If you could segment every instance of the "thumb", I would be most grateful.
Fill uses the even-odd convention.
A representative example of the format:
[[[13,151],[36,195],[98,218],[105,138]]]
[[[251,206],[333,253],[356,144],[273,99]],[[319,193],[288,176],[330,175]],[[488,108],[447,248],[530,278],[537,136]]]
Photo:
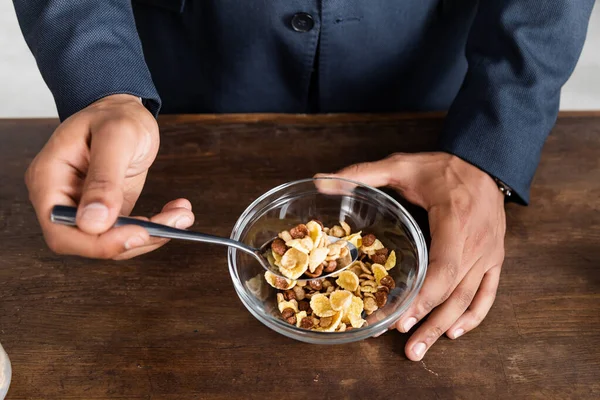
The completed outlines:
[[[125,129],[110,129],[111,123],[93,134],[90,146],[90,161],[77,214],[77,226],[83,231],[90,234],[100,234],[111,228],[119,214],[123,204],[123,187],[127,170],[135,153],[136,147],[135,134],[128,134]]]

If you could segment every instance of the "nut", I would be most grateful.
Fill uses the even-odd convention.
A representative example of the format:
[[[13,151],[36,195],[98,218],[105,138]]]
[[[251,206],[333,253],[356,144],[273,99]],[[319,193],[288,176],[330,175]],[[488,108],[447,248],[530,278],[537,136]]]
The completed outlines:
[[[324,268],[324,272],[326,273],[330,273],[335,271],[337,267],[337,262],[332,260],[327,262],[327,266]]]
[[[314,326],[314,322],[312,318],[310,317],[304,317],[300,322],[300,327],[306,329],[310,329]]]
[[[287,319],[292,316],[295,316],[295,311],[291,308],[285,308],[282,312],[281,314],[284,319]]]
[[[395,282],[393,278],[389,275],[382,277],[380,281],[380,284],[388,288],[388,290],[394,289],[395,287]]]
[[[362,237],[362,245],[365,247],[367,247],[372,246],[376,239],[375,235],[371,234],[368,234]]]
[[[321,290],[323,286],[322,281],[323,280],[312,280],[308,282],[308,284],[313,290],[317,291]],[[318,268],[321,268],[321,272],[322,272],[322,268],[320,267]]]
[[[297,300],[296,295],[294,290],[288,290],[284,291],[284,299],[287,301],[293,300]]]
[[[290,235],[291,235],[293,239],[301,239],[307,236],[309,232],[307,226],[304,224],[300,224],[290,230]]]
[[[382,249],[376,250],[374,254],[370,257],[373,262],[379,264],[385,264],[386,260],[387,260],[389,251],[386,247]]]
[[[319,266],[318,266],[314,272],[315,273],[312,273],[308,271],[305,272],[305,276],[306,275],[311,278],[315,278],[320,276],[323,272],[323,266],[321,265]],[[310,283],[309,284],[310,286]]]
[[[390,290],[387,286],[378,286],[377,289],[377,291],[383,291],[387,294],[389,294]]]
[[[286,246],[284,241],[280,238],[277,238],[272,242],[271,247],[273,251],[277,254],[281,256],[283,256],[287,250],[287,246]]]
[[[320,326],[324,328],[328,327],[332,324],[333,320],[333,317],[325,317],[320,319],[319,326]]]
[[[378,307],[378,308],[382,308],[387,302],[387,293],[384,291],[378,290],[375,294],[375,300]]]
[[[309,301],[303,300],[299,301],[298,302],[298,308],[300,311],[304,311],[308,313],[308,310],[310,310],[310,306],[308,302]]]
[[[297,320],[295,315],[290,316],[292,317],[286,318],[286,320],[287,322],[293,325],[296,325]]]

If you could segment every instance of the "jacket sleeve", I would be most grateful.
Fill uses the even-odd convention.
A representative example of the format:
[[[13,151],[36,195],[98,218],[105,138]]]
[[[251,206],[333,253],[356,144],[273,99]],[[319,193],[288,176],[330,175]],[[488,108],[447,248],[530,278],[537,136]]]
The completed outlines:
[[[561,88],[573,71],[582,49],[594,0],[481,0],[469,36],[466,49],[468,71],[462,86],[448,113],[440,143],[442,150],[452,153],[478,167],[510,186],[516,195],[516,201],[527,204],[531,182],[538,164],[542,147],[555,122],[558,113]]]
[[[20,26],[26,41],[35,58],[42,75],[54,97],[61,121],[99,99],[112,94],[131,94],[142,98],[146,107],[156,116],[160,108],[160,100],[144,58],[140,40],[137,32],[130,0],[13,0]]]

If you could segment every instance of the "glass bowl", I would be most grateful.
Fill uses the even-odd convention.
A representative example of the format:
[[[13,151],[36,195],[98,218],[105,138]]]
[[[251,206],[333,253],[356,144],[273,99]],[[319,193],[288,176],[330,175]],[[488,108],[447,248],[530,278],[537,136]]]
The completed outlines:
[[[357,182],[336,178],[325,177],[295,181],[281,185],[264,194],[252,203],[240,216],[233,229],[231,238],[257,247],[274,237],[282,230],[287,230],[300,223],[305,223],[312,219],[318,219],[326,226],[332,226],[342,221],[348,222],[354,232],[373,233],[388,248],[397,252],[397,266],[388,272],[395,280],[396,286],[390,293],[386,305],[366,318],[368,326],[343,332],[321,332],[302,329],[288,323],[281,318],[277,307],[276,290],[266,283],[262,267],[251,256],[229,247],[228,256],[229,271],[239,298],[252,315],[272,330],[296,340],[316,344],[339,344],[357,341],[381,334],[406,311],[420,289],[425,278],[428,257],[426,245],[422,232],[411,215],[393,198],[379,190]]]

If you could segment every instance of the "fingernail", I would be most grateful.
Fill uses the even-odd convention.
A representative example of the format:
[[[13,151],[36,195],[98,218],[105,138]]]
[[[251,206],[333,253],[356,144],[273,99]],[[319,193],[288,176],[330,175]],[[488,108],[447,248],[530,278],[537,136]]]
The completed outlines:
[[[374,338],[375,336],[375,338],[380,336],[388,331],[388,329],[386,329],[386,330],[378,334],[373,336]]]
[[[403,329],[406,333],[407,332],[416,324],[417,320],[415,317],[411,317],[405,321],[403,325]]]
[[[418,357],[422,357],[426,349],[426,344],[422,342],[420,342],[413,346],[412,350],[414,354]]]
[[[109,211],[107,207],[104,204],[95,202],[97,203],[92,203],[86,206],[83,211],[81,218],[88,221],[93,222],[105,222],[108,217]]]
[[[145,239],[140,236],[137,235],[130,238],[126,241],[124,246],[126,250],[128,250],[142,246],[145,244]]]
[[[464,329],[460,328],[459,328],[454,331],[454,337],[455,339],[459,337],[464,334]]]
[[[191,218],[186,216],[179,218],[175,223],[175,227],[179,229],[184,229],[190,227],[193,223]]]

